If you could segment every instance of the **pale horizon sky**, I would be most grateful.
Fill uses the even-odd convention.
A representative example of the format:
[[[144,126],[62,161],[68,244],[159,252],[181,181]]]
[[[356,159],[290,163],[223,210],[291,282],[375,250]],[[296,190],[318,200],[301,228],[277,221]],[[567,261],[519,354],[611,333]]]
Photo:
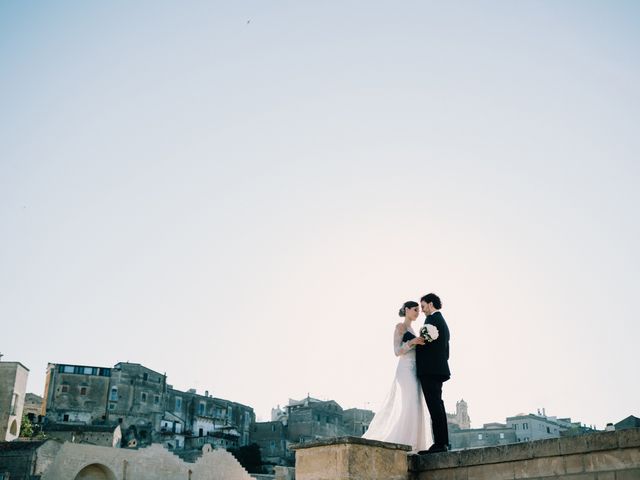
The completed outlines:
[[[169,384],[248,404],[265,421],[274,406],[307,396],[337,400],[343,407],[376,408],[389,389],[395,368],[391,337],[401,303],[432,291],[440,294],[451,333],[451,380],[443,387],[447,412],[464,397],[474,427],[537,410],[600,427],[640,413],[637,348],[640,331],[635,303],[639,266],[640,4],[628,1],[420,2],[139,2],[2,2],[0,12],[0,353],[31,368],[28,391],[42,393],[47,362],[108,366],[128,360],[167,374]]]

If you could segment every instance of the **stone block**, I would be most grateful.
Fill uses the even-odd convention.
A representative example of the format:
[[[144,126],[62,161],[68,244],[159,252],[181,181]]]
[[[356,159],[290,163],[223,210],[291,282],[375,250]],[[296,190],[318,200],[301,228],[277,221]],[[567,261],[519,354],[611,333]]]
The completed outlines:
[[[597,474],[597,480],[616,480],[615,476],[616,476],[615,472],[601,472]]]
[[[560,439],[550,439],[546,440],[531,443],[531,452],[534,458],[554,456],[560,455]]]
[[[502,446],[490,447],[481,449],[482,455],[482,463],[486,464],[489,463],[498,463],[506,461],[508,459],[513,460],[516,455],[514,455],[513,448],[514,445],[504,445]],[[518,454],[525,454],[525,458],[529,458],[529,450],[525,453],[522,449],[518,449]]]
[[[585,436],[579,436],[573,437],[563,438],[560,444],[560,455],[567,455],[584,453],[588,451],[588,446],[586,438],[586,434]]]
[[[467,480],[484,480],[488,479],[497,480],[511,480],[515,479],[514,462],[507,462],[505,463],[499,463],[483,465],[470,466],[468,469]]]
[[[607,452],[595,452],[584,455],[584,463],[585,471],[603,471],[622,470],[640,467],[640,449],[634,448],[622,450],[615,450]]]
[[[474,463],[474,458],[476,463],[480,463],[480,455],[476,449],[475,453],[470,451],[458,452],[447,452],[431,454],[415,455],[410,455],[409,457],[410,471],[417,471],[426,469],[433,470],[458,467],[464,463],[468,465]],[[466,460],[462,460],[464,456]],[[473,455],[468,454],[473,453]]]
[[[551,477],[565,475],[565,469],[564,462],[562,457],[547,457],[545,458],[540,458],[520,461],[513,464],[516,479],[529,479],[541,477]]]
[[[432,471],[425,472],[421,472],[417,477],[411,477],[417,480],[468,480],[468,467],[462,467],[460,468],[444,469]]]
[[[633,428],[631,429],[622,430],[617,432],[618,446],[621,448],[640,447],[640,428]]]
[[[627,470],[619,471],[615,473],[616,477],[615,476],[616,480],[636,480],[640,479],[640,468],[636,469],[631,469]]]
[[[355,437],[343,437],[299,445],[293,447],[296,452],[296,480],[406,480],[408,476],[408,468],[407,451],[411,448],[407,446],[367,440]]]
[[[567,455],[563,457],[564,461],[565,472],[568,474],[575,474],[584,472],[584,460],[582,454],[577,454],[573,455]]]

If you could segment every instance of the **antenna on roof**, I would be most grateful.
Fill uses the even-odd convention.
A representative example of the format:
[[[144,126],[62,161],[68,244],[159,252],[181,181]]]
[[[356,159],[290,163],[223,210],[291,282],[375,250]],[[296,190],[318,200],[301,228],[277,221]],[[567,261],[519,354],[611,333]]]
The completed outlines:
[[[1,352],[0,354],[0,361],[2,361],[2,357],[4,356]]]

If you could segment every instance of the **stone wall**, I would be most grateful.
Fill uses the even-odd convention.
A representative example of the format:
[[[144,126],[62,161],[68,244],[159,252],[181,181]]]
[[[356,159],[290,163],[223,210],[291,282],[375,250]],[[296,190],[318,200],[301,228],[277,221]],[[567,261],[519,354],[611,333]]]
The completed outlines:
[[[21,426],[24,403],[26,392],[26,387],[29,370],[18,362],[0,362],[0,441],[9,441],[18,438]]]
[[[581,480],[625,480],[640,479],[640,428],[621,431],[594,433],[581,436],[546,440],[454,452],[409,457],[409,480],[478,480],[482,479],[501,480],[527,479],[531,480],[554,479]]]
[[[406,480],[408,471],[407,454],[410,446],[367,440],[357,437],[340,437],[296,445],[292,447],[296,452],[295,479],[300,480]]]
[[[201,457],[194,463],[185,462],[158,444],[154,444],[146,448],[134,450],[65,443],[57,454],[53,463],[42,476],[42,480],[81,479],[86,471],[89,479],[93,471],[100,472],[99,478],[109,478],[115,480],[172,480],[176,479],[201,480],[252,480],[248,474],[231,454],[222,450],[212,450],[210,446],[206,446]]]

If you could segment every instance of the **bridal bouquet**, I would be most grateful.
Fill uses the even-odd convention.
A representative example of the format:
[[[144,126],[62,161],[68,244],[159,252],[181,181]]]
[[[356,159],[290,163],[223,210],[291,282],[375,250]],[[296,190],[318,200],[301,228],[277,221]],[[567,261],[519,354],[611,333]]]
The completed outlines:
[[[439,335],[439,332],[436,326],[432,324],[425,324],[420,330],[420,336],[424,338],[427,342],[431,342],[437,339]]]

